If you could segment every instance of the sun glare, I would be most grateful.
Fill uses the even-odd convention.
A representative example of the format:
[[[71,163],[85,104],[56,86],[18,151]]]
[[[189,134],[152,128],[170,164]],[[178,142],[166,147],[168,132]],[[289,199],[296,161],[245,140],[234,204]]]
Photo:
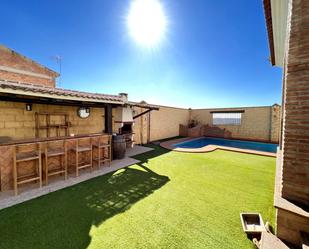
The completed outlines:
[[[129,31],[130,36],[139,44],[145,47],[151,48],[157,46],[161,42],[164,37],[166,31],[167,23],[167,19],[164,13],[163,8],[159,0],[132,0],[127,18],[127,23]]]

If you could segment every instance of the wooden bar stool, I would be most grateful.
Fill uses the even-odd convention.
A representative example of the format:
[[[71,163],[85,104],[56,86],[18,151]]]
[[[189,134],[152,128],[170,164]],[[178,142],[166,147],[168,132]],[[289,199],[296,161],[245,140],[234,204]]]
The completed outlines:
[[[64,139],[59,141],[51,141],[46,143],[45,152],[45,162],[44,169],[45,183],[47,186],[48,182],[48,179],[50,176],[59,175],[63,174],[66,181],[67,177],[67,143]],[[56,167],[53,162],[57,162]],[[51,169],[51,161],[53,166]]]
[[[99,168],[105,164],[106,162],[110,167],[111,159],[111,136],[109,135],[103,135],[105,136],[100,136],[97,143],[93,143],[92,146],[93,146],[93,150],[96,151],[96,155],[97,156],[93,157],[93,161],[95,161]]]
[[[75,158],[76,162],[75,161],[76,176],[79,176],[79,170],[87,168],[90,168],[92,172],[92,149],[91,138],[81,138],[76,140],[76,146],[71,150],[73,150],[75,154]]]
[[[24,184],[35,181],[39,182],[40,189],[42,186],[42,174],[41,151],[41,144],[39,143],[27,143],[29,144],[16,145],[14,146],[13,151],[13,173],[14,189],[15,195],[18,195],[18,186]],[[34,172],[23,174],[19,173],[20,169],[19,167],[23,162],[23,166],[31,162],[35,164],[35,168]]]

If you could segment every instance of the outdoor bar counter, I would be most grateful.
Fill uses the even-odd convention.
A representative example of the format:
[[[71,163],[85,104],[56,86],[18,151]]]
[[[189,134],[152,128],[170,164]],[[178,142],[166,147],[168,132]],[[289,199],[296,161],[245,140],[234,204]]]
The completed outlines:
[[[14,163],[14,153],[16,146],[22,146],[27,147],[29,144],[29,148],[35,144],[39,144],[41,148],[41,153],[43,157],[46,146],[50,143],[55,142],[63,142],[65,141],[67,149],[67,170],[69,175],[75,172],[76,160],[76,155],[74,149],[78,143],[82,143],[87,140],[91,142],[91,144],[98,144],[100,140],[100,142],[105,141],[105,143],[110,143],[111,139],[111,135],[106,134],[102,133],[96,133],[92,134],[85,134],[70,136],[65,136],[45,138],[33,138],[29,139],[13,140],[6,142],[0,143],[0,191],[12,190],[14,181],[13,169]],[[35,166],[33,162],[29,161],[25,162],[18,166],[18,171],[22,174],[26,174],[29,172],[33,171]],[[97,155],[97,150],[92,152],[94,157],[98,156]],[[86,160],[91,160],[88,155],[83,155],[87,157]],[[96,169],[98,165],[93,165],[93,168]],[[44,164],[44,160],[42,160],[42,169]],[[57,166],[57,161],[53,164]],[[55,161],[60,159],[55,158]]]
[[[25,139],[11,140],[7,142],[0,142],[0,148],[3,146],[16,145],[29,143],[42,142],[54,141],[61,140],[72,140],[80,138],[87,138],[89,137],[94,138],[98,136],[106,135],[108,134],[102,133],[93,133],[89,134],[83,134],[71,136],[50,137],[48,138],[31,138]]]

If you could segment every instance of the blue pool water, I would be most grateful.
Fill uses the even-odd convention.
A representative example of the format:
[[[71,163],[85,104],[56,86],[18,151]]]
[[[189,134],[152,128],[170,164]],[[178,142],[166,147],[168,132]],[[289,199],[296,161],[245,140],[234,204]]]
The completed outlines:
[[[188,141],[179,143],[172,145],[176,148],[200,148],[209,145],[216,145],[246,149],[276,153],[278,144],[267,143],[257,142],[238,140],[233,140],[217,138],[205,137]]]

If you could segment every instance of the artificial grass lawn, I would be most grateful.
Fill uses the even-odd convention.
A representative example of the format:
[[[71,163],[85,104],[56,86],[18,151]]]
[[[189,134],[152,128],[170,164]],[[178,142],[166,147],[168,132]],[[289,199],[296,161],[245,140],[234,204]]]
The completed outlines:
[[[135,157],[143,162],[142,163],[77,185],[7,209],[0,211],[0,245],[1,249],[72,248],[76,249],[83,248],[135,248],[221,248],[253,248],[252,244],[242,231],[239,213],[245,211],[262,213],[264,221],[268,220],[274,225],[273,191],[275,168],[275,159],[273,158],[223,151],[195,154],[172,152],[153,146],[157,150]]]

